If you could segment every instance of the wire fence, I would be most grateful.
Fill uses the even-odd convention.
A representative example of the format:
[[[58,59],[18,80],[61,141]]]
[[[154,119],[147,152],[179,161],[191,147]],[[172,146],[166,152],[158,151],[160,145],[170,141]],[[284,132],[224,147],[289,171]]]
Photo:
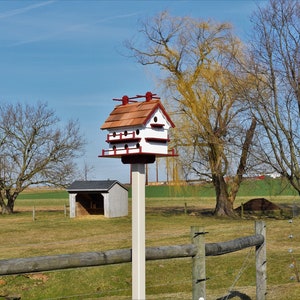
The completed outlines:
[[[206,256],[217,256],[226,254],[255,246],[256,248],[256,282],[257,300],[261,300],[265,299],[266,291],[266,270],[265,235],[264,231],[265,226],[262,221],[256,221],[256,234],[252,236],[243,237],[226,242],[205,244],[204,239],[205,231],[197,227],[192,227],[191,235],[193,243],[184,245],[167,246],[146,248],[146,260],[156,260],[192,257],[192,281],[193,299],[200,299],[202,296],[205,300],[206,279],[205,262]],[[39,257],[20,259],[10,259],[0,261],[0,275],[22,274],[70,268],[78,268],[131,262],[131,249],[120,249],[118,250],[111,250],[104,252],[91,252],[62,255]],[[251,251],[246,256],[245,260],[229,289],[230,293],[237,282],[247,267]],[[76,299],[76,297],[84,297],[84,299],[89,299],[86,297],[95,296],[99,297],[105,293],[98,291],[96,293],[86,294],[75,294],[54,299]],[[128,289],[117,290],[128,293]],[[171,282],[167,282],[166,286],[170,287]],[[112,293],[118,292],[113,289]]]

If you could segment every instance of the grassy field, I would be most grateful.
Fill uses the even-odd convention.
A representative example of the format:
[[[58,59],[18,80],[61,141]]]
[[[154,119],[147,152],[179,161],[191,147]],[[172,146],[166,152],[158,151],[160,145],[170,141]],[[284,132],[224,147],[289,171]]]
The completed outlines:
[[[68,203],[68,194],[64,191],[27,191],[17,201],[15,215],[0,215],[0,258],[2,259],[94,251],[102,251],[112,249],[131,248],[131,214],[125,218],[107,219],[102,216],[93,216],[71,219],[64,214],[64,208]],[[204,227],[207,232],[206,243],[225,241],[254,233],[254,219],[243,219],[231,220],[209,216],[207,212],[212,210],[215,204],[208,187],[201,193],[196,188],[186,189],[147,187],[146,212],[146,246],[174,245],[190,243],[190,227],[194,225]],[[131,264],[116,265],[19,275],[0,276],[0,299],[17,295],[23,300],[42,299],[105,299],[109,300],[120,299],[131,299]],[[265,218],[267,229],[267,258],[268,292],[267,299],[279,299],[291,300],[300,299],[300,283],[295,280],[295,268],[290,268],[294,257],[300,268],[300,238],[299,231],[300,219],[295,215],[292,220],[283,218]],[[207,300],[226,299],[229,290],[237,291],[255,300],[255,251],[251,248],[234,253],[216,257],[208,257],[206,262],[207,282]],[[191,258],[165,260],[146,262],[146,286],[147,299],[191,299]],[[253,193],[253,186],[244,189],[249,192],[250,196],[241,193],[236,202],[236,206],[252,197],[263,196],[278,204],[298,204],[300,200],[286,189],[284,195],[278,196],[279,187],[254,181],[254,185],[261,184],[263,188]],[[35,220],[33,220],[33,207],[35,207]],[[294,238],[288,238],[292,234]]]

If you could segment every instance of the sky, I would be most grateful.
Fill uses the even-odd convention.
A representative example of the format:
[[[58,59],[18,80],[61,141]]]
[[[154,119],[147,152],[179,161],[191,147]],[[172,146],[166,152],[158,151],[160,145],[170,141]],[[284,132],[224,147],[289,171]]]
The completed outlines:
[[[32,1],[0,0],[0,102],[13,103],[29,103],[46,102],[49,108],[54,109],[62,123],[72,119],[78,120],[82,133],[86,140],[86,152],[77,162],[82,170],[84,163],[94,169],[88,173],[88,180],[98,180],[115,179],[127,184],[130,179],[130,170],[128,165],[123,165],[119,159],[98,158],[102,150],[109,148],[105,141],[107,132],[99,129],[115,106],[119,104],[112,98],[120,98],[124,95],[133,96],[151,91],[160,95],[155,75],[132,59],[125,56],[124,41],[137,35],[138,22],[150,18],[166,10],[173,16],[188,16],[205,20],[210,19],[215,21],[232,23],[235,33],[244,40],[251,26],[249,18],[257,6],[257,1],[247,0],[228,1],[224,0],[181,0],[158,0],[152,1],[142,0],[130,1],[74,0]],[[156,180],[154,165],[149,165],[149,181]],[[158,180],[165,180],[165,173],[162,165]]]

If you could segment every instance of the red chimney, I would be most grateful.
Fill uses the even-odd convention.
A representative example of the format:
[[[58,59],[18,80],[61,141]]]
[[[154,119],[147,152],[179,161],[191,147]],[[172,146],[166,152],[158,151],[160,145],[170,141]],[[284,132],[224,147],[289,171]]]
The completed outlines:
[[[125,95],[122,97],[122,105],[125,105],[129,103],[129,97]]]
[[[153,94],[150,92],[146,92],[145,96],[146,100],[146,102],[148,102],[152,100]]]

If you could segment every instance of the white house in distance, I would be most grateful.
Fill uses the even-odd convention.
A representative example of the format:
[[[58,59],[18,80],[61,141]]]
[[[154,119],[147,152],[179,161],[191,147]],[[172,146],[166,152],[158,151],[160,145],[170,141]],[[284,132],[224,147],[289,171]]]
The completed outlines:
[[[128,215],[128,190],[116,180],[106,180],[102,181],[74,181],[67,189],[69,195],[70,219],[79,216],[92,214],[103,215],[108,218],[120,217]]]
[[[121,99],[114,99],[121,100],[122,104],[115,107],[101,127],[102,130],[108,130],[106,142],[109,144],[109,149],[105,150],[103,148],[101,157],[118,157],[135,156],[141,157],[142,155],[155,157],[160,156],[175,156],[174,151],[169,151],[168,146],[169,138],[168,129],[176,127],[165,110],[158,97],[155,97],[151,92],[147,92],[145,96],[138,96],[130,98],[125,96]],[[139,102],[131,99],[145,97],[147,101]]]

